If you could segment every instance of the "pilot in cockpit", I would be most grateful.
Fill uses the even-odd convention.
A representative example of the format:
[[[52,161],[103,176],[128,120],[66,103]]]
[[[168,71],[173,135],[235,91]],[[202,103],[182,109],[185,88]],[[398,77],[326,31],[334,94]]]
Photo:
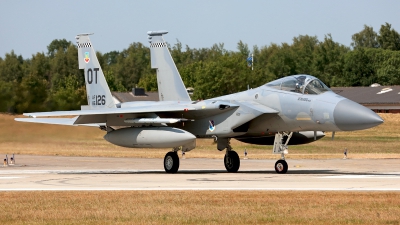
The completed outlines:
[[[295,90],[295,92],[300,93],[301,93],[301,87],[299,83],[296,83]]]
[[[300,77],[295,77],[297,81],[296,84],[296,88],[295,92],[302,93],[303,88],[304,90],[305,79],[306,81],[306,76],[298,76]]]

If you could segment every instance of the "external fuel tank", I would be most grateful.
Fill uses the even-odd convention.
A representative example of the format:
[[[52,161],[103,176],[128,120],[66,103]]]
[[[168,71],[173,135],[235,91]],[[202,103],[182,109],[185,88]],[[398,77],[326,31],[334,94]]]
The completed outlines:
[[[177,128],[169,127],[133,127],[129,128],[125,128],[109,132],[104,136],[104,139],[113,144],[124,147],[137,148],[173,148],[183,146],[185,147],[184,151],[188,151],[195,147],[195,143],[196,137],[192,134],[186,131]]]

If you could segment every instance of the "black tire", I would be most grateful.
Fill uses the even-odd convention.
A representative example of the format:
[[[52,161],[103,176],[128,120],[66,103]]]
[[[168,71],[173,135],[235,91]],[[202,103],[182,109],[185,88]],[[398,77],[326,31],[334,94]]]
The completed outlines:
[[[179,167],[179,158],[177,153],[175,152],[169,152],[165,155],[164,160],[164,168],[167,173],[175,173],[178,171]]]
[[[284,160],[278,160],[275,164],[275,171],[280,174],[285,174],[288,170],[288,165],[286,161]]]
[[[235,151],[228,151],[225,155],[224,159],[224,163],[225,167],[228,172],[233,172],[231,173],[237,172],[240,166],[240,159],[238,155]]]

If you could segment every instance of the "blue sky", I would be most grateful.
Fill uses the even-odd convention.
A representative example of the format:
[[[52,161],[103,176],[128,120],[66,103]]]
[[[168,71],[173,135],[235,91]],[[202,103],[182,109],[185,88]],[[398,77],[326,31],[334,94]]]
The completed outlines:
[[[274,43],[291,42],[293,37],[300,35],[316,35],[321,41],[325,34],[331,33],[334,41],[349,46],[351,42],[351,35],[362,30],[365,24],[373,27],[375,31],[379,31],[380,26],[386,22],[390,23],[394,29],[400,32],[400,1],[389,0],[373,1],[367,0],[303,1],[263,1],[249,0],[245,1],[227,0],[212,0],[192,1],[174,0],[162,1],[142,0],[130,1],[126,0],[112,1],[72,0],[64,1],[37,0],[33,1],[9,0],[0,0],[0,58],[12,50],[27,59],[38,52],[47,52],[47,47],[53,39],[66,39],[73,42],[76,34],[92,32],[96,34],[91,39],[96,50],[104,53],[115,50],[120,51],[128,47],[131,42],[139,42],[148,45],[146,32],[150,30],[166,30],[170,32],[165,38],[171,45],[175,44],[177,39],[183,44],[193,48],[210,47],[216,43],[224,43],[226,49],[235,50],[240,39],[251,47],[255,45],[260,47]]]

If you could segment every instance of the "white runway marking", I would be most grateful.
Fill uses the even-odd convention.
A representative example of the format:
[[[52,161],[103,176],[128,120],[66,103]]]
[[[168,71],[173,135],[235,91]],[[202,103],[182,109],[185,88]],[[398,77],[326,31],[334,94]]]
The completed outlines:
[[[387,178],[391,179],[396,178],[400,178],[400,175],[396,174],[397,175],[346,175],[328,176],[324,176],[319,178],[337,179],[357,179],[374,178],[382,178],[387,179]]]
[[[111,174],[116,173],[114,174],[121,173],[152,173],[152,172],[156,173],[160,172],[164,172],[164,170],[11,170],[9,171],[0,171],[0,175],[24,174],[103,174],[101,173],[107,174]]]
[[[0,179],[15,179],[22,178],[24,177],[0,177]]]
[[[171,191],[400,191],[400,188],[112,188],[114,187],[108,188],[103,187],[99,188],[64,188],[60,187],[61,188],[29,188],[7,189],[0,189],[0,193],[2,191],[112,191]]]

